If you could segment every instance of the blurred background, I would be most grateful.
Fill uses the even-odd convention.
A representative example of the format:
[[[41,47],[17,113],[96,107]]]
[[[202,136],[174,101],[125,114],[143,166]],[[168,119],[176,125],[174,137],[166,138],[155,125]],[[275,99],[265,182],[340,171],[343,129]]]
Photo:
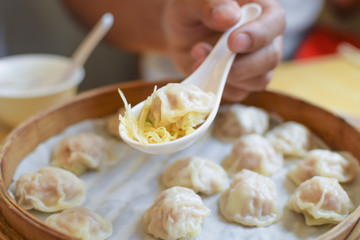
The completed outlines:
[[[287,27],[284,36],[284,62],[275,71],[274,78],[268,89],[282,92],[302,98],[338,113],[360,117],[360,112],[357,108],[360,104],[360,52],[351,62],[338,52],[337,46],[345,41],[360,49],[360,1],[354,0],[278,0],[286,12]],[[29,53],[48,53],[62,55],[70,57],[90,30],[80,25],[64,6],[61,0],[0,0],[0,57],[10,55]],[[157,79],[182,76],[175,72],[169,60],[163,57],[150,53],[145,53],[140,56],[111,45],[104,40],[97,47],[85,64],[86,76],[80,87],[80,91],[115,83],[138,79]]]
[[[28,53],[49,53],[62,55],[70,57],[76,48],[88,33],[88,29],[84,29],[70,14],[60,0],[0,0],[0,56]],[[284,60],[291,60],[335,53],[338,42],[349,41],[354,45],[360,47],[360,9],[341,10],[333,4],[327,4],[323,5],[324,1],[314,0],[295,1],[291,0],[279,0],[280,4],[285,8],[287,16],[287,27],[284,42]],[[144,76],[140,75],[139,66],[140,62],[148,68],[154,68],[153,61],[159,61],[166,65],[166,69],[171,67],[163,60],[159,60],[157,55],[143,57],[141,62],[137,55],[118,48],[103,41],[92,53],[85,66],[86,72],[85,80],[80,87],[80,91],[100,86],[139,78]],[[158,75],[147,74],[147,71],[142,71],[147,78],[165,77],[172,74]],[[346,6],[346,0],[333,0],[328,2],[340,2]]]
[[[7,55],[12,55],[28,53],[43,53],[56,54],[71,57],[71,55],[88,33],[88,29],[85,29],[76,22],[64,7],[60,0],[0,0],[0,57]],[[136,55],[115,47],[103,41],[96,48],[87,61],[85,66],[86,74],[85,80],[80,86],[80,91],[118,82],[134,79],[138,78],[137,64],[138,58]]]

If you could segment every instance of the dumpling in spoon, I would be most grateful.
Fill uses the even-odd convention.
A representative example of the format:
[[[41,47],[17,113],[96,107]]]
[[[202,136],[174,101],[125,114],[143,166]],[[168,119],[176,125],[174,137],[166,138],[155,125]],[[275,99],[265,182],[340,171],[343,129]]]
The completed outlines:
[[[242,136],[239,140],[234,143],[232,151],[230,155],[223,160],[222,165],[227,172],[228,172],[230,176],[234,175],[243,169],[248,169],[256,172],[266,176],[271,175],[280,170],[283,164],[283,157],[281,153],[277,152],[269,142],[263,136],[255,134],[250,134],[248,135]]]
[[[356,159],[350,157],[347,159],[337,152],[333,152],[329,150],[321,149],[312,150],[306,154],[304,160],[300,162],[297,166],[290,170],[288,174],[289,178],[299,185],[306,180],[311,178],[314,176],[332,177],[335,178],[340,182],[348,182],[352,181],[355,177],[359,169],[359,164]]]
[[[228,183],[228,178],[227,174],[223,168],[217,164],[214,163],[209,160],[199,157],[191,157],[179,159],[172,164],[163,172],[162,177],[162,182],[165,187],[181,186],[189,188],[197,192],[203,193],[207,195],[214,194],[223,190],[227,187]]]
[[[214,127],[214,134],[219,140],[224,141],[233,141],[244,135],[252,133],[260,134],[261,135],[265,133],[269,127],[269,115],[265,111],[261,109],[256,107],[246,106],[239,104],[233,104],[227,108],[216,123]]]
[[[45,223],[61,232],[66,234],[77,239],[86,240],[104,240],[111,236],[112,232],[112,224],[104,219],[99,215],[95,213],[84,207],[78,206],[63,211],[63,212],[49,216],[45,221]]]
[[[133,116],[131,109],[120,90],[120,94],[124,102],[126,110],[124,117],[120,117],[121,129],[125,131],[129,137],[143,144],[154,143],[162,143],[171,141],[182,137],[192,132],[205,121],[212,109],[215,103],[215,95],[210,92],[205,92],[198,87],[192,84],[170,83],[156,91],[147,99],[138,119]]]
[[[201,229],[201,225],[204,219],[205,218],[210,215],[210,211],[203,203],[201,199],[193,190],[182,187],[172,187],[162,192],[156,199],[153,205],[145,212],[143,220],[143,226],[145,231],[157,238],[171,240],[183,239],[185,240],[194,238],[200,235]]]
[[[63,138],[55,147],[52,153],[51,160],[51,165],[63,168],[73,172],[77,175],[81,174],[88,170],[98,169],[102,166],[105,166],[105,162],[109,159],[108,153],[107,144],[104,138],[96,134],[92,133],[80,133],[74,135]]]
[[[222,193],[219,201],[220,211],[226,220],[242,224],[246,226],[258,226],[260,227],[267,226],[279,220],[280,216],[280,210],[278,197],[274,181],[268,177],[263,176],[250,170],[245,169],[236,174],[231,183],[229,189]]]
[[[119,123],[120,125],[119,115],[124,115],[125,109],[126,108],[121,108],[116,112],[118,113],[113,114],[107,119],[106,128],[107,132],[118,139],[121,140],[121,138],[119,134]]]
[[[283,153],[284,157],[303,157],[306,153],[312,146],[311,136],[311,132],[303,125],[299,123],[290,121],[281,124],[272,129],[266,133],[266,137],[274,147],[278,151]]]
[[[63,169],[52,167],[42,167],[39,171],[26,173],[20,176],[16,183],[16,189],[15,196],[18,203],[26,210],[35,209],[45,212],[53,212],[80,205],[85,201],[85,196],[86,188],[85,183],[72,173]]]
[[[335,178],[331,178],[316,176],[301,184],[290,198],[288,204],[288,208],[296,212],[304,214],[307,226],[308,225],[337,224],[341,221],[350,213],[353,208],[353,204],[347,194]]]

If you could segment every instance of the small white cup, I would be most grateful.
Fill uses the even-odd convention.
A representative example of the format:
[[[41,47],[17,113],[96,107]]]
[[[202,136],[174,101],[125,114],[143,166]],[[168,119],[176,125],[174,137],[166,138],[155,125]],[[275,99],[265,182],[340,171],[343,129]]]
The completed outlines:
[[[24,54],[5,57],[0,59],[0,122],[12,127],[14,127],[24,120],[38,112],[56,104],[67,100],[76,95],[78,86],[84,78],[85,72],[83,68],[79,68],[75,70],[74,74],[67,79],[60,81],[66,71],[71,63],[71,59],[63,56],[47,54]]]

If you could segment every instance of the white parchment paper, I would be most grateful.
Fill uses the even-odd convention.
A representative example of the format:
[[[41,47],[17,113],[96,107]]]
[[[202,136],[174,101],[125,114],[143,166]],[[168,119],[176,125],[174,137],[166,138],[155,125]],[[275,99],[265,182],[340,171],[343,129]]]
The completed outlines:
[[[142,216],[146,209],[151,206],[159,193],[164,190],[159,180],[161,173],[174,161],[180,158],[197,155],[207,158],[213,162],[220,163],[231,151],[232,143],[223,143],[212,137],[211,130],[198,142],[185,150],[171,155],[149,155],[133,149],[121,141],[110,136],[105,129],[106,119],[84,121],[69,127],[60,134],[49,139],[41,144],[20,163],[13,177],[14,183],[21,174],[31,171],[36,171],[41,167],[49,165],[50,154],[56,143],[66,136],[82,132],[93,132],[105,137],[112,152],[117,160],[117,164],[111,168],[87,173],[80,177],[87,183],[87,200],[83,205],[112,222],[113,226],[113,234],[109,239],[115,240],[124,239],[154,239],[143,232],[142,225]],[[259,239],[264,240],[269,239],[313,239],[329,230],[332,227],[328,225],[313,227],[306,226],[303,216],[287,209],[286,205],[288,198],[297,187],[286,177],[287,171],[299,160],[286,160],[283,169],[271,177],[275,181],[282,211],[282,217],[280,221],[267,227],[245,227],[241,225],[226,222],[218,212],[218,201],[220,194],[208,197],[203,197],[204,204],[211,209],[211,215],[204,220],[201,236],[197,240],[228,239]],[[351,184],[343,185],[356,207],[360,204],[360,178],[359,173],[357,177]],[[37,217],[43,220],[49,215],[35,211],[30,212]],[[14,185],[8,189],[10,193]]]

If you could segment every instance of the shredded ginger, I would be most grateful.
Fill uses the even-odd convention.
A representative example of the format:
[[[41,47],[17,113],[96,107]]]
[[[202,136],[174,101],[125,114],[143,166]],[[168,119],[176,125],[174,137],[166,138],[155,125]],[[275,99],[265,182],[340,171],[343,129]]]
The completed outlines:
[[[131,105],[127,101],[123,93],[120,89],[118,90],[125,107],[125,115],[119,115],[120,125],[121,130],[125,132],[128,136],[130,138],[144,145],[156,143],[165,143],[180,138],[193,132],[198,125],[204,122],[212,107],[214,100],[212,93],[199,92],[197,95],[207,95],[204,99],[205,107],[195,105],[199,103],[199,101],[191,103],[194,107],[198,107],[194,111],[188,110],[179,115],[177,119],[165,123],[157,124],[160,122],[155,123],[149,116],[155,112],[151,112],[156,105],[155,100],[157,91],[157,87],[155,86],[153,93],[146,99],[138,120],[134,115],[131,109]],[[194,92],[202,91],[197,87],[177,84],[181,87],[179,91],[181,95],[181,89],[187,89]],[[175,84],[168,84],[167,87],[179,87]],[[169,109],[166,111],[172,111],[175,109]],[[163,105],[159,107],[163,109]],[[163,115],[160,112],[160,117]]]
[[[129,138],[139,141],[141,144],[158,143],[163,143],[168,142],[189,134],[194,131],[194,128],[182,129],[176,129],[173,127],[169,130],[165,127],[154,128],[152,122],[146,119],[148,113],[149,113],[156,89],[155,85],[154,91],[151,96],[146,99],[144,106],[141,112],[138,121],[131,110],[131,104],[128,103],[122,91],[118,89],[120,95],[125,107],[125,112],[124,116],[119,114],[120,125],[122,130],[127,134]]]

